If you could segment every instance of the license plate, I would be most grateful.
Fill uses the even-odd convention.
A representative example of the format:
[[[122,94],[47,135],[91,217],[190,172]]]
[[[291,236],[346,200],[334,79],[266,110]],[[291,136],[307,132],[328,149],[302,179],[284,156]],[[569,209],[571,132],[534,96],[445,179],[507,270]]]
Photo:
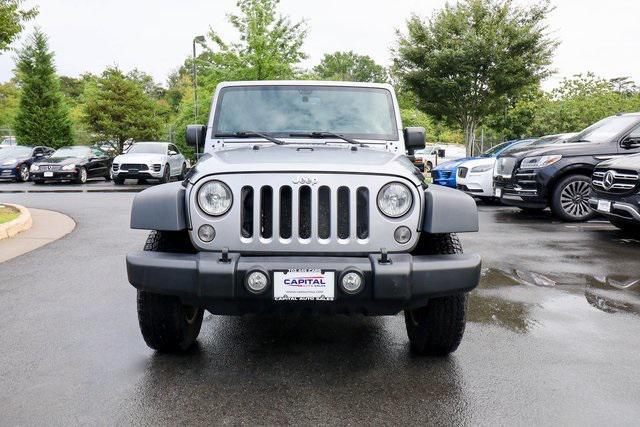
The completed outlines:
[[[502,189],[500,188],[496,188],[495,191],[495,197],[496,197],[500,198],[502,195]]]
[[[597,209],[599,211],[607,212],[611,212],[611,202],[606,200],[598,200],[598,204]]]
[[[44,172],[44,177],[52,177],[54,176],[53,172]]]
[[[291,269],[287,271],[278,271],[274,272],[274,299],[281,301],[294,301],[315,300],[332,301],[335,297],[335,271],[325,271],[318,269]]]

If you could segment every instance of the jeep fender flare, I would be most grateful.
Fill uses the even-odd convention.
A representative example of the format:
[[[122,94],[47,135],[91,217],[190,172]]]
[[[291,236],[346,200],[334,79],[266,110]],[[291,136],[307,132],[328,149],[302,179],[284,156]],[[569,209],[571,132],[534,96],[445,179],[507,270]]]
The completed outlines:
[[[425,206],[422,231],[429,233],[447,233],[476,232],[479,230],[478,219],[478,210],[475,200],[470,196],[458,190],[452,188],[436,185],[429,185],[425,192]]]
[[[186,191],[181,182],[174,182],[151,187],[144,190],[136,195],[133,202],[131,211],[130,228],[135,229],[173,231],[187,230],[186,202]]]

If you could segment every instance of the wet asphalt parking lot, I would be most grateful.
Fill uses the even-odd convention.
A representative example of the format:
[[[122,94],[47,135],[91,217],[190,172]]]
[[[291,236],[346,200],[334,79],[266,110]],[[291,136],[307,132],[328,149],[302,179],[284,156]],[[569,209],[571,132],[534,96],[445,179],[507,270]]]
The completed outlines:
[[[466,334],[458,351],[448,358],[421,358],[410,354],[402,315],[376,318],[336,316],[275,318],[262,316],[224,317],[206,315],[198,345],[188,355],[158,355],[146,347],[138,331],[134,291],[126,280],[125,253],[142,248],[147,232],[128,230],[129,210],[134,193],[78,193],[0,194],[0,201],[63,212],[78,222],[75,230],[63,239],[0,265],[0,425],[138,424],[392,424],[572,424],[637,425],[640,414],[640,241],[623,235],[603,220],[571,225],[554,221],[548,212],[531,216],[508,207],[480,206],[481,233],[461,235],[466,252],[479,252],[484,258],[482,285],[472,293]]]

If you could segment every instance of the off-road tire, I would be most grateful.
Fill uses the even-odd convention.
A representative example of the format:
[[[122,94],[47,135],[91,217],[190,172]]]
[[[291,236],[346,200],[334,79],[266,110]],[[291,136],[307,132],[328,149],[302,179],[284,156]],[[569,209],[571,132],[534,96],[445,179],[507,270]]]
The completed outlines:
[[[176,296],[161,295],[145,291],[138,290],[137,297],[137,310],[140,329],[144,339],[149,347],[160,352],[182,352],[187,350],[195,343],[203,321],[204,308],[186,305]],[[177,232],[152,231],[145,244],[144,251],[167,252],[184,252],[195,251],[185,232]]]
[[[631,234],[640,235],[640,223],[637,222],[614,218],[610,218],[609,220],[611,224],[623,231]]]
[[[577,175],[570,175],[560,180],[554,187],[551,193],[550,207],[553,213],[556,217],[564,221],[571,222],[583,222],[592,218],[595,214],[589,205],[589,198],[591,182],[590,178],[585,175],[575,174]],[[571,202],[573,192],[579,198],[579,202]]]
[[[430,299],[426,306],[404,311],[406,328],[412,351],[419,355],[445,356],[455,351],[461,342],[465,330],[467,307],[467,293],[459,293],[453,295],[434,298]],[[455,234],[433,234],[423,233],[418,244],[418,252],[422,255],[459,254],[463,252],[459,240]]]

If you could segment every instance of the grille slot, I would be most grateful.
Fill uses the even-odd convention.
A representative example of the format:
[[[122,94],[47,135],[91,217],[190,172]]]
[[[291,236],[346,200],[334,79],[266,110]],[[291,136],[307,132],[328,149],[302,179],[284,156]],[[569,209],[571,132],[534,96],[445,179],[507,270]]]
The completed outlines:
[[[611,193],[623,194],[633,191],[640,183],[640,178],[638,173],[634,171],[609,169],[597,169],[593,172],[592,181],[592,185],[596,191]]]
[[[299,190],[299,212],[298,219],[299,221],[298,226],[298,234],[301,239],[309,239],[311,236],[312,221],[311,220],[311,203],[312,205],[311,196],[311,188],[308,186],[302,186]]]
[[[292,188],[288,186],[285,186],[280,189],[280,200],[279,204],[280,210],[279,218],[280,226],[280,237],[284,239],[290,239],[292,236]]]
[[[329,186],[321,186],[318,191],[318,237],[322,239],[328,239],[331,234],[331,192]]]
[[[118,171],[119,169],[119,165],[117,163],[113,163],[112,166],[113,171]]]
[[[260,231],[261,237],[266,238],[271,238],[273,235],[273,189],[269,186],[263,186],[261,190],[260,204]]]
[[[253,236],[253,202],[254,204],[253,195],[253,188],[246,186],[241,189],[241,233],[242,237],[249,238]]]
[[[349,196],[350,192],[348,187],[341,186],[338,190],[337,197],[337,203],[338,207],[337,214],[337,234],[338,238],[343,239],[348,239],[350,235],[350,203]]]
[[[466,177],[468,172],[468,168],[464,167],[459,167],[458,170],[458,177],[463,178],[465,178]]]
[[[356,216],[356,234],[359,239],[365,239],[369,237],[369,190],[364,187],[360,187],[357,189],[356,208],[357,209]]]

